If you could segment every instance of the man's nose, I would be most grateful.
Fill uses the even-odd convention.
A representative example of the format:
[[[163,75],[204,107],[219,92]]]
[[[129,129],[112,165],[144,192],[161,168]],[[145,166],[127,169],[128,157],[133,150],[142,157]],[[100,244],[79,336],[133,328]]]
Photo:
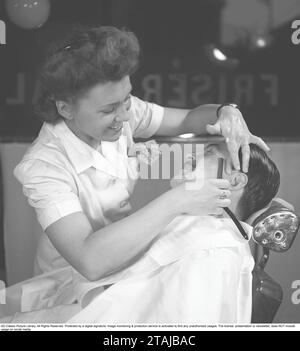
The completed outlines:
[[[130,118],[130,113],[126,108],[125,104],[124,103],[120,104],[120,105],[117,110],[117,114],[115,120],[119,122],[125,122],[129,120]]]

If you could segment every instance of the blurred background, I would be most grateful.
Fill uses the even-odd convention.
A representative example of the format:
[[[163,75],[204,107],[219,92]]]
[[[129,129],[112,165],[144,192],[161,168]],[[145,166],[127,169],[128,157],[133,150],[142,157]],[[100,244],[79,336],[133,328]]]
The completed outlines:
[[[294,0],[150,0],[6,0],[12,3],[28,4],[27,9],[20,13],[21,20],[13,13],[20,11],[20,7],[11,7],[11,17],[5,9],[5,0],[0,2],[0,18],[7,23],[7,44],[0,46],[1,85],[0,89],[0,136],[10,138],[36,135],[41,123],[34,117],[31,107],[32,94],[36,73],[48,43],[60,38],[76,24],[97,26],[102,25],[114,25],[128,28],[135,32],[140,41],[143,54],[139,72],[133,77],[135,94],[143,98],[165,105],[191,108],[202,103],[233,101],[240,105],[250,127],[254,132],[263,136],[278,137],[297,137],[300,133],[300,125],[298,119],[300,108],[300,101],[297,97],[298,91],[298,64],[300,57],[300,49],[291,42],[291,24],[293,19],[300,15],[300,0]],[[36,2],[42,11],[30,10],[28,6]],[[49,11],[43,10],[46,2],[50,4]],[[41,23],[34,20],[34,16],[41,17]],[[15,24],[11,18],[22,25]],[[28,21],[24,19],[28,14]]]
[[[21,194],[18,184],[13,180],[11,172],[24,150],[18,152],[20,144],[27,145],[37,134],[42,122],[33,114],[31,103],[36,75],[48,45],[61,37],[76,25],[98,26],[103,25],[113,25],[130,29],[138,36],[142,49],[140,69],[132,78],[134,94],[143,99],[167,106],[190,108],[206,103],[234,102],[238,104],[251,131],[265,138],[272,148],[272,155],[282,173],[281,197],[295,205],[296,209],[300,213],[299,181],[300,175],[299,153],[300,149],[300,119],[299,76],[300,48],[291,41],[293,20],[300,18],[300,0],[103,0],[0,0],[0,19],[6,23],[6,45],[0,45],[0,134],[2,167],[1,210],[0,224],[2,229],[5,221],[16,221],[15,217],[25,213],[16,208],[8,189],[8,184]],[[268,267],[270,274],[284,286],[285,300],[276,318],[276,322],[300,322],[300,306],[291,302],[291,283],[300,278],[299,239],[286,255],[274,254]],[[163,190],[158,186],[139,184],[140,195],[135,200],[136,207],[156,196]],[[5,245],[14,246],[4,234],[0,234],[0,279],[5,279],[5,264],[9,260]],[[22,257],[21,247],[15,257]],[[12,277],[10,283],[17,281],[20,277]],[[12,219],[5,219],[6,214],[13,215]]]

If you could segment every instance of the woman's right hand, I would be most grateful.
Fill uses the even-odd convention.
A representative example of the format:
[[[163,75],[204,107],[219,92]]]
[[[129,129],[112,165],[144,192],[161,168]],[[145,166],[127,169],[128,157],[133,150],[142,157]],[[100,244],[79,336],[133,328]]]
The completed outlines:
[[[221,215],[224,207],[229,207],[231,203],[230,196],[231,198],[230,185],[229,180],[223,179],[206,179],[201,187],[187,187],[188,182],[184,182],[170,191],[174,193],[176,203],[175,206],[179,214],[202,215]],[[225,194],[227,198],[222,198]]]

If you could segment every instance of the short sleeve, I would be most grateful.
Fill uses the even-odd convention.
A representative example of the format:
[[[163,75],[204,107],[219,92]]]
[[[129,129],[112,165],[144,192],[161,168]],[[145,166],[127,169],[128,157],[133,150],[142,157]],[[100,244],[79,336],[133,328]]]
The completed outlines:
[[[23,187],[23,193],[27,198],[29,203],[36,211],[38,221],[44,230],[50,225],[63,217],[76,212],[82,212],[82,208],[78,197],[76,184],[72,176],[68,171],[64,169],[41,160],[26,160],[28,161],[23,161],[15,168],[14,173],[15,177],[20,181]]]
[[[130,122],[134,137],[148,138],[154,135],[159,128],[163,119],[164,109],[162,106],[152,103],[144,101],[132,95],[131,100],[131,106],[130,110],[132,114]]]

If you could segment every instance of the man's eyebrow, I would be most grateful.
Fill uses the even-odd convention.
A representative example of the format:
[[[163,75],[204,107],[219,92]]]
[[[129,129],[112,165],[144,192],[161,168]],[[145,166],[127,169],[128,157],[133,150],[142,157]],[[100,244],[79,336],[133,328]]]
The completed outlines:
[[[215,143],[210,143],[212,144],[207,144],[206,143],[205,148],[212,147],[216,147],[219,145]]]

